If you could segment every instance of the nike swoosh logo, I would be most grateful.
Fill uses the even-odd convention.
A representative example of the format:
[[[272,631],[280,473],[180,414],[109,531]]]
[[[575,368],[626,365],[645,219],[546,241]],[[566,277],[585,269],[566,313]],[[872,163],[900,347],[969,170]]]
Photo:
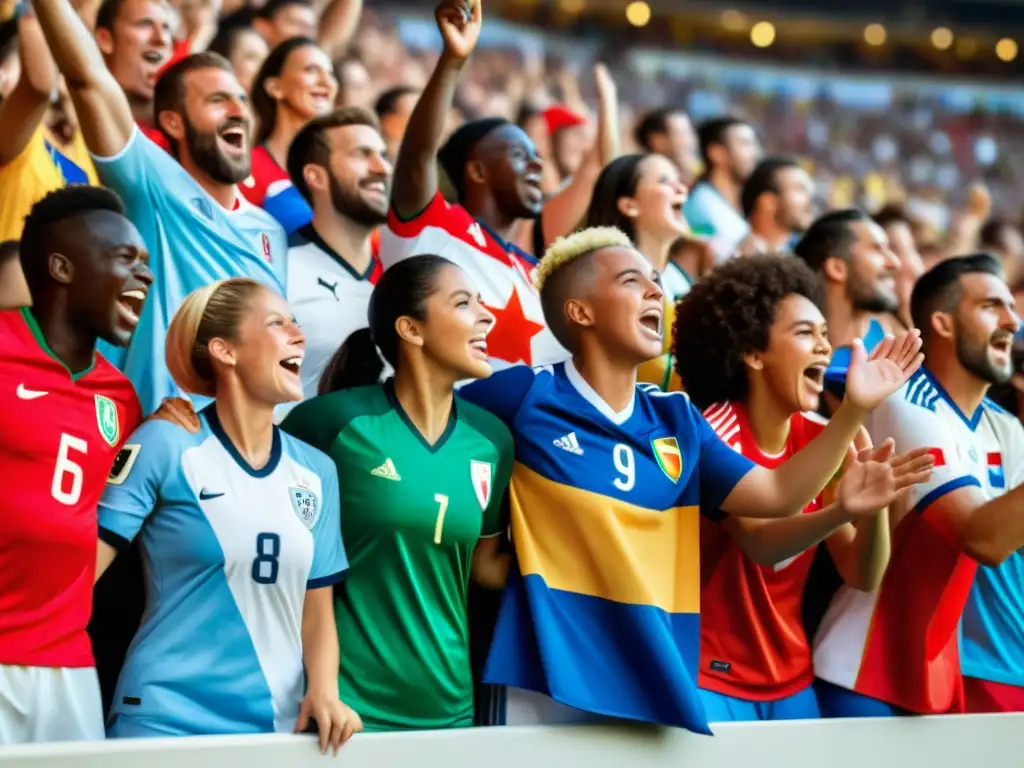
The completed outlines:
[[[17,391],[17,395],[20,399],[31,400],[45,396],[49,393],[45,391],[36,391],[25,388],[24,384],[19,384]]]
[[[202,501],[215,499],[221,497],[225,495],[225,493],[210,493],[204,490],[200,492],[199,496],[199,500]]]

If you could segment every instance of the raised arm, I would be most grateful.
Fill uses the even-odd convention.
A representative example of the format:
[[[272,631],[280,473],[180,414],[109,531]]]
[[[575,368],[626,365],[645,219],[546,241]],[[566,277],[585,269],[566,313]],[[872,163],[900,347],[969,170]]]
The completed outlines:
[[[574,230],[586,215],[597,179],[602,169],[619,155],[618,109],[618,98],[615,83],[604,64],[596,64],[595,69],[598,98],[597,136],[593,147],[568,186],[546,203],[541,221],[545,246]],[[538,258],[543,254],[535,254]]]
[[[436,158],[448,115],[453,103],[458,77],[468,57],[476,45],[481,31],[482,13],[481,0],[443,0],[434,13],[444,41],[444,49],[433,73],[419,99],[410,119],[410,126],[415,126],[415,130],[408,130],[403,138],[394,170],[391,203],[396,214],[401,218],[411,218],[424,210],[438,190]]]
[[[825,487],[840,467],[867,414],[887,397],[895,393],[920,366],[923,358],[920,352],[921,342],[919,332],[914,330],[895,338],[889,337],[877,348],[868,362],[861,340],[854,341],[845,399],[826,427],[808,446],[775,470],[756,467],[744,476],[720,506],[729,515],[745,517],[784,517],[804,509]]]
[[[111,157],[121,152],[127,144],[135,127],[127,98],[105,64],[91,32],[67,0],[32,0],[44,35],[60,71],[65,77],[87,147],[97,157]]]
[[[357,28],[362,12],[363,0],[331,0],[323,11],[319,25],[319,44],[333,59],[342,53],[351,40]]]
[[[32,13],[26,9],[19,20],[18,40],[21,69],[20,79],[7,98],[0,102],[0,136],[5,137],[0,143],[0,166],[10,163],[24,151],[45,116],[50,98],[57,86],[57,71],[38,22]]]

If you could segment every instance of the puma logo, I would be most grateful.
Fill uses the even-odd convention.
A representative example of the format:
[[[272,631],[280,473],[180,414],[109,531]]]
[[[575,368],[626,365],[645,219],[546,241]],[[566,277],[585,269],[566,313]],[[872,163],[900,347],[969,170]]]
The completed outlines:
[[[338,284],[337,280],[334,284],[326,282],[323,278],[318,277],[318,285],[323,287],[330,291],[336,300],[336,301],[340,301],[336,292]]]

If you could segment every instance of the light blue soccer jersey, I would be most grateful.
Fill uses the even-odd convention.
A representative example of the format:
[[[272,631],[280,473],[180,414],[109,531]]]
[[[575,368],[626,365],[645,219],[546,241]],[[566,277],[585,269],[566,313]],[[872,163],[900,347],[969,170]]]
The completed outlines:
[[[709,181],[701,180],[694,185],[684,205],[684,215],[694,234],[712,239],[717,259],[722,260],[731,256],[734,250],[750,232],[749,224],[737,210],[725,200],[715,187]]]
[[[965,676],[1024,688],[1024,559],[1018,550],[997,567],[979,566],[972,589],[963,613],[960,628],[961,671]],[[1024,482],[1024,428],[1016,418],[988,400],[981,406],[997,440],[996,450],[987,450],[983,467],[980,461],[977,471],[983,487],[994,497],[1007,493]]]
[[[255,733],[293,730],[304,689],[301,634],[303,604],[307,590],[338,583],[348,566],[341,538],[339,493],[336,467],[323,453],[275,428],[271,456],[264,468],[252,470],[225,435],[212,404],[200,413],[201,431],[195,435],[160,419],[146,422],[131,436],[120,455],[99,506],[100,538],[121,549],[138,534],[146,577],[146,610],[120,675],[110,715],[109,735],[187,735]]]
[[[93,159],[100,180],[123,198],[129,218],[137,226],[150,253],[150,266],[155,279],[128,351],[101,342],[101,352],[132,380],[146,415],[155,410],[166,396],[181,395],[168,372],[165,360],[165,338],[170,321],[188,293],[217,280],[234,277],[252,277],[285,296],[287,269],[287,234],[271,215],[238,196],[238,208],[229,212],[210,197],[176,160],[142,134],[136,127],[126,147],[115,157]],[[207,403],[196,401],[197,409]]]

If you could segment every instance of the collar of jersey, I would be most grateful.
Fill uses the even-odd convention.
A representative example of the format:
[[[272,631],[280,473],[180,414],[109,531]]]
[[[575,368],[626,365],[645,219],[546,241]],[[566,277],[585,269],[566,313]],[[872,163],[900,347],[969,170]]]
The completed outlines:
[[[520,248],[516,245],[505,240],[492,228],[487,223],[480,219],[474,217],[477,222],[505,251],[526,259],[530,264],[538,264],[538,259]]]
[[[622,425],[632,416],[636,400],[635,394],[628,405],[621,411],[617,412],[605,401],[598,394],[586,381],[575,367],[571,359],[564,362],[564,368],[567,379],[580,395],[602,415],[616,425]]]
[[[383,385],[386,396],[392,407],[409,430],[429,452],[435,453],[442,448],[454,431],[457,423],[457,407],[454,397],[447,425],[440,437],[431,445],[411,420],[399,401],[394,391],[393,378],[389,378]]]
[[[278,428],[274,425],[271,451],[267,463],[261,468],[255,470],[241,455],[223,428],[216,411],[215,403],[212,403],[201,411],[201,415],[205,416],[212,432],[239,467],[252,477],[257,478],[267,477],[276,469],[281,457],[281,440]]]
[[[47,342],[45,337],[33,314],[29,308],[21,308],[20,313],[30,332],[41,349],[68,373],[72,382],[76,382],[93,370],[96,364],[97,354],[94,349],[91,364],[84,369],[77,373],[72,372],[67,366],[53,351]]]
[[[360,274],[345,257],[333,249],[317,232],[314,225],[310,223],[297,230],[295,234],[318,247],[341,266],[355,279],[361,281],[367,281],[374,271],[375,259],[371,259],[364,273]]]
[[[935,389],[941,398],[943,398],[951,409],[966,425],[972,432],[976,430],[984,411],[984,406],[983,402],[979,404],[972,416],[969,418],[964,414],[942,385],[928,369],[922,366],[921,371],[928,381]]]

